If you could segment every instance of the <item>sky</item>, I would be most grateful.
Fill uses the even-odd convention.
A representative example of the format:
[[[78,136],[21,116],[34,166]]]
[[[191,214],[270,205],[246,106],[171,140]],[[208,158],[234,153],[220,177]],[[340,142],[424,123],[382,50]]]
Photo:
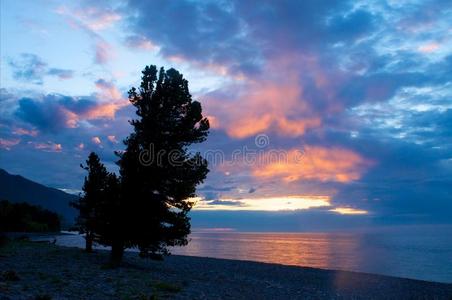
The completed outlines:
[[[46,185],[74,193],[81,189],[84,173],[80,166],[92,150],[99,154],[109,170],[116,171],[114,151],[125,149],[121,141],[133,130],[127,121],[134,118],[134,111],[127,99],[127,90],[140,84],[141,71],[147,64],[178,69],[188,81],[193,98],[200,101],[212,127],[207,141],[192,148],[208,158],[210,173],[198,190],[197,204],[191,214],[194,227],[218,230],[269,231],[310,231],[345,230],[413,224],[452,224],[452,1],[405,1],[324,1],[320,0],[204,1],[189,0],[59,1],[54,0],[26,1],[2,0],[0,11],[0,167]]]

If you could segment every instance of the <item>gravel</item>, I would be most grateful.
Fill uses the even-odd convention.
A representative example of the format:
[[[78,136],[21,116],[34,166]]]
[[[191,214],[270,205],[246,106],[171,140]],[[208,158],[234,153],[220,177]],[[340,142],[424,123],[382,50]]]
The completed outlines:
[[[163,261],[153,261],[139,258],[136,253],[126,251],[122,267],[115,269],[108,268],[108,251],[98,250],[94,253],[86,253],[79,249],[26,241],[13,241],[0,249],[0,299],[452,299],[452,284],[439,283],[352,272],[326,270],[244,261],[184,256],[169,256]]]

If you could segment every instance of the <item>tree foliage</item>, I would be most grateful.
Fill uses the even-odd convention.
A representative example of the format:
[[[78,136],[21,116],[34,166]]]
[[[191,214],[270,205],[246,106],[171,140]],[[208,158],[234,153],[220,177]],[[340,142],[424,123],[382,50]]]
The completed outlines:
[[[129,100],[136,109],[137,118],[130,121],[134,131],[123,141],[126,148],[123,152],[117,152],[120,177],[108,172],[95,153],[91,153],[84,168],[88,173],[83,188],[84,194],[74,205],[79,211],[77,222],[81,232],[101,244],[112,246],[112,261],[115,265],[120,262],[125,248],[132,247],[138,248],[142,257],[158,258],[169,253],[168,246],[182,246],[187,244],[187,237],[190,232],[190,219],[188,214],[194,203],[188,199],[195,197],[196,186],[203,182],[208,172],[207,161],[197,152],[190,151],[190,145],[202,142],[206,139],[209,129],[208,119],[203,117],[200,103],[192,100],[188,87],[188,81],[175,69],[157,71],[156,66],[146,66],[142,73],[142,81],[139,88],[132,88],[129,92]]]
[[[126,150],[119,154],[119,161],[124,207],[127,214],[127,241],[130,245],[138,247],[142,256],[166,254],[168,246],[187,245],[187,236],[190,232],[190,221],[188,215],[193,203],[187,199],[195,196],[196,186],[204,180],[208,172],[207,161],[198,153],[191,153],[188,148],[191,144],[203,142],[208,135],[209,125],[207,118],[203,117],[200,103],[192,100],[188,87],[188,82],[175,68],[165,71],[162,67],[158,73],[156,66],[146,66],[143,72],[141,85],[138,89],[132,88],[129,92],[129,100],[136,109],[137,118],[130,122],[134,130],[125,141]]]
[[[41,207],[25,203],[12,203],[6,200],[2,200],[0,203],[0,232],[56,232],[60,230],[60,219],[57,214]]]
[[[97,228],[101,223],[98,218],[103,212],[102,202],[104,201],[104,197],[107,177],[108,177],[108,173],[105,167],[101,162],[97,154],[92,151],[86,161],[86,166],[81,165],[88,173],[84,180],[83,191],[78,200],[70,204],[79,211],[79,214],[76,221],[77,227],[80,233],[85,234],[86,246],[86,251],[92,251],[92,247],[96,236]]]

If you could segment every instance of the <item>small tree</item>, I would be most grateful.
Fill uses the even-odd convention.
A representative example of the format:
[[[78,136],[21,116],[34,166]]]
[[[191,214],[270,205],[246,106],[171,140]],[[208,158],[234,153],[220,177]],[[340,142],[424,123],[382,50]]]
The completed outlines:
[[[132,88],[129,92],[129,100],[135,106],[138,118],[130,122],[134,130],[125,141],[126,151],[118,154],[121,179],[121,211],[125,219],[122,227],[123,239],[112,246],[112,253],[116,261],[120,261],[125,246],[139,247],[141,256],[159,257],[163,254],[169,254],[167,246],[186,245],[190,227],[188,214],[193,204],[188,199],[195,196],[196,186],[204,180],[208,172],[207,162],[199,153],[191,154],[188,149],[191,144],[203,142],[208,135],[209,125],[207,118],[203,117],[200,103],[192,100],[188,87],[188,82],[175,68],[165,71],[162,67],[158,73],[156,66],[146,66],[143,72],[140,89]]]
[[[122,210],[120,192],[121,194],[120,182],[115,173],[108,173],[105,181],[105,185],[99,202],[96,217],[96,225],[95,230],[96,236],[96,240],[99,244],[112,247],[111,260],[113,266],[119,264],[119,262],[116,258],[123,255],[121,254],[125,247],[117,247],[118,243],[122,244],[124,240],[124,228],[123,224],[124,216]],[[120,250],[120,254],[116,253]]]
[[[89,172],[85,178],[83,188],[82,187],[83,193],[76,202],[70,203],[73,207],[79,210],[79,216],[77,217],[76,224],[80,233],[85,234],[85,242],[86,240],[85,250],[91,253],[96,234],[96,228],[99,223],[97,218],[101,211],[100,205],[103,200],[108,173],[105,167],[101,162],[97,154],[92,151],[86,161],[86,166],[81,165],[82,168]]]

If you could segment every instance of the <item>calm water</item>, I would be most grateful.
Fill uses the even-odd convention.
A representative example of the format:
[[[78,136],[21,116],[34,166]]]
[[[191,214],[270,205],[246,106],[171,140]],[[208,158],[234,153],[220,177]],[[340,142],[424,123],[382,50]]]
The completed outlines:
[[[219,233],[197,232],[190,235],[191,240],[188,246],[181,248],[175,248],[171,251],[175,254],[256,261],[321,268],[348,270],[443,282],[452,282],[452,226],[413,228],[415,227],[375,231],[367,233],[251,233],[223,232]],[[62,245],[83,247],[83,237],[76,235],[66,235],[57,237],[57,243]]]

